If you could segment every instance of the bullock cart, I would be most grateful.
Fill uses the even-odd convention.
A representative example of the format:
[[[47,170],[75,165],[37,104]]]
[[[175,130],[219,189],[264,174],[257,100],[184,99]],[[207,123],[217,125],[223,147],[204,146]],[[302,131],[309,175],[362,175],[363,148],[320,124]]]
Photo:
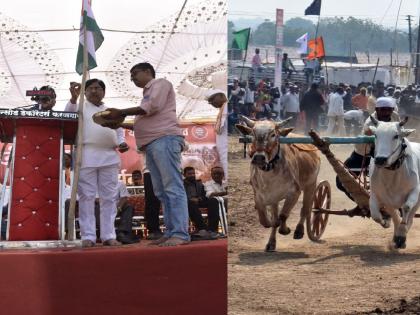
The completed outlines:
[[[331,210],[331,187],[329,182],[325,180],[320,182],[315,190],[313,198],[311,215],[307,217],[306,225],[308,236],[312,241],[319,241],[321,238],[327,226],[329,215],[343,215],[351,217],[355,216],[370,217],[369,200],[369,187],[368,178],[361,171],[361,177],[355,176],[350,170],[345,167],[343,163],[336,158],[329,148],[330,144],[374,143],[374,136],[344,137],[325,137],[321,138],[314,130],[309,132],[310,137],[289,138],[285,137],[280,138],[280,143],[310,143],[314,145],[324,154],[336,173],[346,191],[350,194],[357,205],[354,209],[349,210],[345,209],[339,210]],[[415,217],[420,217],[420,214],[416,214]]]

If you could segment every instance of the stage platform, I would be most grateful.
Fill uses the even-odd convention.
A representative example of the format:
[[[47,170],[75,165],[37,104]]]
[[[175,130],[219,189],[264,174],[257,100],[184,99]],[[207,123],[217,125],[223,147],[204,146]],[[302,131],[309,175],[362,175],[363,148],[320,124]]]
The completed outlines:
[[[148,241],[143,241],[139,244],[122,246],[113,248],[99,246],[87,249],[76,248],[30,249],[21,250],[13,249],[0,249],[0,314],[17,315],[25,314],[38,315],[62,315],[71,314],[86,315],[107,314],[138,315],[142,314],[153,315],[207,315],[220,315],[227,314],[227,239],[193,242],[191,244],[168,248],[150,246]]]

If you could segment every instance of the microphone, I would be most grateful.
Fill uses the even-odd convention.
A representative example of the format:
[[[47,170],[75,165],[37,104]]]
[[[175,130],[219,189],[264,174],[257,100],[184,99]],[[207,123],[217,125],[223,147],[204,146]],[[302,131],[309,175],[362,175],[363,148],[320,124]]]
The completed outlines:
[[[23,109],[33,107],[36,105],[38,105],[38,109],[39,108],[39,104],[38,103],[36,104],[27,105],[23,106],[19,106],[12,109]]]

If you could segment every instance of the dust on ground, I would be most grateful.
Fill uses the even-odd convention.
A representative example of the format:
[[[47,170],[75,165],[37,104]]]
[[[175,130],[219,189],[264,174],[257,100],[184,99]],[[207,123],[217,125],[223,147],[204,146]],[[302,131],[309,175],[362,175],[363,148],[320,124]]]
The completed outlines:
[[[295,314],[420,314],[420,232],[420,219],[416,219],[408,235],[407,248],[398,252],[388,249],[392,236],[392,229],[384,229],[370,219],[330,216],[327,228],[319,244],[308,240],[306,232],[303,240],[293,240],[293,233],[287,236],[277,235],[277,251],[272,253],[263,252],[270,230],[259,225],[256,212],[254,208],[252,188],[249,184],[249,158],[244,159],[242,155],[243,146],[238,143],[238,137],[232,136],[229,140],[229,179],[230,219],[228,268],[229,274],[229,315]],[[351,209],[355,204],[335,187],[335,173],[326,159],[322,156],[321,170],[317,181],[328,180],[332,188],[332,210]],[[353,146],[343,145],[334,145],[331,149],[342,162],[349,156]],[[294,230],[301,205],[301,197],[287,223]]]

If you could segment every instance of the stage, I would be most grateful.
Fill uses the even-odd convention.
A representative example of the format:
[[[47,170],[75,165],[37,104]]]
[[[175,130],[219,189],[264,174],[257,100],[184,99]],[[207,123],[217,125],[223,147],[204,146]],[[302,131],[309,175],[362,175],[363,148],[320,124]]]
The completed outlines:
[[[191,244],[168,248],[150,246],[148,241],[143,241],[139,244],[122,246],[113,248],[99,246],[87,249],[73,248],[11,250],[7,249],[0,250],[0,277],[2,285],[0,287],[0,314],[17,315],[25,314],[40,315],[90,314],[157,315],[197,314],[202,315],[211,314],[220,315],[227,314],[227,239],[221,240],[192,242]]]

